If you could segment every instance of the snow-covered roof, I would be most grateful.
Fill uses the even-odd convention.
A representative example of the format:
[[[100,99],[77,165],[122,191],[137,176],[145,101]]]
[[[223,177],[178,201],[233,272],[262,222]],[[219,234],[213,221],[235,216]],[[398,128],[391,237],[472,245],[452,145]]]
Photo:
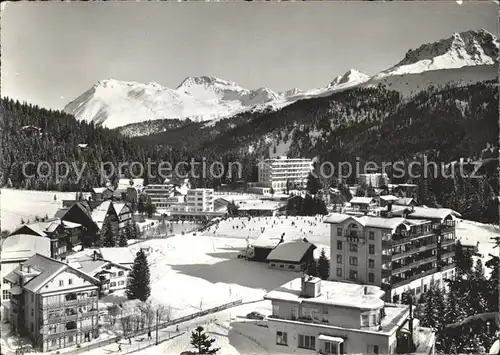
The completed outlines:
[[[273,248],[280,243],[282,233],[277,233],[263,232],[258,238],[254,240],[253,245],[254,247],[269,248]]]
[[[94,209],[91,214],[92,218],[99,228],[100,229],[102,228],[103,224],[108,212],[111,202],[112,201],[108,200],[107,201],[103,201],[101,204],[94,208]]]
[[[97,187],[99,188],[94,188],[92,189],[94,193],[102,193],[110,188],[106,187]]]
[[[302,286],[302,279],[299,277],[266,294],[263,298],[271,300],[279,300],[297,303],[307,302],[308,303],[315,303],[321,305],[327,305],[365,310],[383,308],[384,302],[381,298],[386,293],[377,286],[359,285],[359,284],[320,280],[320,296],[313,298],[304,298],[301,296]]]
[[[369,204],[376,201],[375,200],[373,197],[353,197],[349,202],[352,204]]]
[[[89,145],[85,143],[81,143],[77,145],[79,146],[77,147],[81,148],[85,148]]]
[[[408,215],[410,218],[417,217],[415,218],[432,219],[439,219],[443,220],[449,216],[456,217],[462,217],[459,213],[451,209],[443,208],[416,207],[414,207],[414,211]]]
[[[381,198],[379,199],[383,199],[382,200],[390,202],[391,201],[396,201],[400,199],[400,198],[393,195],[384,195],[379,197]]]
[[[396,204],[405,206],[409,206],[412,203],[416,203],[416,201],[412,198],[408,197],[404,197],[402,198],[398,198],[395,203]]]
[[[295,262],[300,262],[300,261],[311,247],[316,248],[313,244],[302,239],[296,239],[298,240],[286,241],[281,243],[276,246],[270,253],[267,258],[268,261],[278,260],[282,261]]]
[[[333,213],[326,218],[324,222],[332,224],[339,224],[344,222],[350,219],[351,220],[360,224],[365,227],[369,227],[393,230],[399,226],[405,223],[405,219],[400,217],[387,218],[383,217],[371,216],[354,216],[343,214]]]
[[[46,237],[37,236],[26,234],[16,234],[8,237],[4,240],[1,246],[1,255],[0,259],[3,261],[14,260],[26,260],[37,253],[43,255],[50,257],[51,254],[50,239]]]
[[[46,228],[54,219],[50,219],[43,222],[37,222],[28,224],[24,224],[19,227],[11,233],[11,236],[15,234],[23,228],[27,228],[29,229],[38,235],[43,237],[47,236],[45,232],[44,231]]]
[[[117,264],[123,265],[134,264],[134,256],[128,247],[118,247],[116,248],[100,248],[98,251],[101,256],[102,260],[110,261]]]
[[[125,209],[126,205],[125,203],[113,203],[113,206],[115,211],[118,216],[119,216],[123,209],[124,207]]]

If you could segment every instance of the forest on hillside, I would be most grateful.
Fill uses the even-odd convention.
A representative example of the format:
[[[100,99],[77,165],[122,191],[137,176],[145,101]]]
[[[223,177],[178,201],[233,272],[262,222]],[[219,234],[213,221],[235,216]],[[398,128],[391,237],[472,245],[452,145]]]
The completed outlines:
[[[374,88],[358,88],[336,93],[328,97],[300,100],[280,110],[269,110],[242,113],[210,124],[191,122],[150,122],[149,127],[171,127],[164,132],[142,137],[129,138],[116,131],[77,121],[72,115],[4,98],[0,106],[2,117],[0,124],[2,132],[0,163],[0,181],[3,186],[38,190],[89,191],[92,187],[101,186],[100,162],[110,162],[117,166],[122,162],[138,162],[146,166],[148,162],[168,161],[173,167],[179,162],[188,162],[180,172],[191,171],[191,161],[197,162],[190,179],[193,186],[218,188],[222,184],[239,185],[256,180],[256,164],[259,158],[265,157],[280,144],[288,144],[288,155],[292,157],[317,157],[319,161],[340,162],[373,161],[378,163],[400,161],[407,165],[425,155],[432,161],[446,164],[461,159],[491,159],[498,164],[498,86],[491,81],[463,87],[430,88],[410,99],[403,99],[397,92],[388,90],[381,86]],[[481,176],[474,180],[460,177],[416,179],[421,201],[428,205],[454,208],[466,218],[484,222],[498,222],[498,170],[494,163],[481,170]],[[31,166],[27,171],[31,177],[25,176],[22,171],[25,162],[46,162],[54,169],[56,162],[68,162],[80,167],[85,163],[86,167],[81,180],[77,182],[75,172],[71,171],[66,178],[58,179],[54,176],[44,178]],[[143,176],[147,183],[162,181],[161,176],[152,177],[134,167],[134,177]],[[241,176],[233,172],[230,176],[228,167],[230,162],[239,162],[242,167]],[[201,162],[208,166],[215,162],[222,163],[210,174],[203,174]],[[320,181],[326,187],[338,184],[334,177]],[[344,182],[355,183],[355,175]],[[110,175],[112,182],[116,182],[117,175]],[[87,144],[87,148],[81,149],[78,144]],[[32,125],[36,130],[25,128]],[[125,176],[130,176],[125,168]]]

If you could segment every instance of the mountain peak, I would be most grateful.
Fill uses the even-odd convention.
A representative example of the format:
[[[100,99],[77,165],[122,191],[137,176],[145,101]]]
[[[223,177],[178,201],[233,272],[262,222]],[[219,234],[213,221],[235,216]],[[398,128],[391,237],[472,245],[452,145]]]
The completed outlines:
[[[210,76],[187,76],[175,90],[178,90],[184,87],[189,87],[193,85],[210,86],[218,85],[233,86],[237,86],[237,84],[233,82],[227,81],[216,77]]]
[[[434,42],[424,44],[416,49],[409,50],[402,61],[395,66],[377,75],[378,77],[388,75],[392,75],[415,74],[435,70],[459,68],[467,66],[486,65],[493,65],[498,63],[499,45],[497,37],[482,28],[478,30],[470,30],[459,33],[454,33],[451,37]]]
[[[328,86],[329,88],[350,83],[360,83],[368,80],[369,76],[355,69],[349,69],[347,72],[342,75],[336,77]]]

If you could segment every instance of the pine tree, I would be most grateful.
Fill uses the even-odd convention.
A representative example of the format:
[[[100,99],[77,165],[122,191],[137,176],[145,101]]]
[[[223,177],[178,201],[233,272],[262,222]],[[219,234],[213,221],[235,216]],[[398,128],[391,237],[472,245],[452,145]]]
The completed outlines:
[[[126,247],[128,246],[127,235],[123,232],[121,233],[120,234],[118,244],[119,247]]]
[[[212,343],[216,342],[214,338],[210,338],[205,332],[204,334],[204,329],[202,326],[198,326],[191,334],[191,344],[196,350],[198,354],[216,354],[221,348],[214,348]]]
[[[306,188],[308,192],[312,195],[316,195],[318,191],[322,188],[320,181],[312,174],[309,174],[307,178]]]
[[[307,274],[314,277],[318,276],[318,264],[316,260],[314,259],[310,262],[309,262],[306,268],[307,268]]]
[[[143,250],[140,250],[136,255],[132,269],[129,275],[127,284],[126,293],[128,299],[138,299],[144,302],[149,298],[151,292],[150,281],[150,272],[148,263],[147,258]]]
[[[444,324],[447,325],[461,321],[465,317],[465,313],[463,307],[463,300],[460,296],[458,292],[454,291],[450,291],[447,295],[446,300],[445,313],[444,311],[443,320]]]
[[[330,262],[326,255],[326,254],[324,247],[321,251],[320,256],[318,260],[318,273],[319,277],[323,280],[327,280],[329,278],[330,270]]]
[[[455,261],[457,272],[457,277],[461,278],[461,276],[469,273],[472,268],[473,264],[472,256],[470,252],[464,248],[459,239],[456,244],[455,251]]]
[[[116,222],[113,217],[114,216],[108,216],[105,222],[102,231],[101,229],[102,246],[107,247],[115,247],[117,243],[118,231],[118,226]]]

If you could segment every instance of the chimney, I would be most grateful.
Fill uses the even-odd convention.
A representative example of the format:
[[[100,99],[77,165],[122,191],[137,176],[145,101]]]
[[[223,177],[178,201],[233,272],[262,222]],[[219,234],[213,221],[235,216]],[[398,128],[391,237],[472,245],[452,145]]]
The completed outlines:
[[[94,251],[93,254],[93,258],[92,256],[93,261],[96,261],[97,259],[97,251]]]
[[[31,268],[28,264],[27,269],[27,273],[30,273],[31,269]]]
[[[364,295],[367,295],[368,293],[368,288],[365,284],[364,289]]]
[[[22,263],[19,264],[19,270],[21,271],[25,271],[23,270],[24,268],[24,264]]]
[[[280,242],[283,242],[284,240],[285,233],[283,232],[280,239]]]
[[[389,201],[387,206],[387,210],[388,212],[392,211],[392,206],[393,202],[391,201]]]

